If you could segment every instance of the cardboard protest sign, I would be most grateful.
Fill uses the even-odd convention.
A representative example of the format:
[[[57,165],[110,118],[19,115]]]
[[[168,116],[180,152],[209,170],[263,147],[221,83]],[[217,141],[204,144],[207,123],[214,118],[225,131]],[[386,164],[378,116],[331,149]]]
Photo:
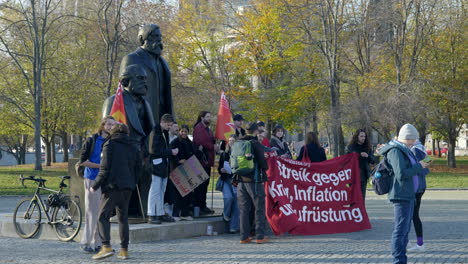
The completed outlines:
[[[174,184],[183,198],[185,196],[209,178],[209,176],[201,165],[197,158],[193,155],[182,164],[172,171],[170,175],[170,178]]]
[[[266,198],[266,215],[274,233],[278,235],[287,232],[291,234],[310,235],[352,232],[371,228],[362,196],[360,183],[359,154],[352,153],[319,163],[311,163],[298,161],[276,156],[268,157],[269,170],[267,172],[269,181],[265,184]]]

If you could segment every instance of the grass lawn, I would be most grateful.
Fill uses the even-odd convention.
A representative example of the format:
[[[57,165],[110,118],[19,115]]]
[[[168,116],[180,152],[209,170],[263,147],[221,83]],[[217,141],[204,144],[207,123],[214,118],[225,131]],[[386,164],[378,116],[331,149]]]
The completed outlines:
[[[37,186],[31,181],[25,181],[26,188],[23,187],[18,179],[19,175],[22,174],[25,176],[33,175],[40,176],[47,180],[46,186],[52,189],[58,189],[58,185],[60,181],[59,176],[68,175],[67,164],[65,163],[56,163],[49,167],[43,166],[44,170],[41,172],[33,170],[34,165],[30,164],[26,165],[12,166],[0,166],[0,195],[32,195]],[[468,188],[468,157],[457,157],[457,168],[453,169],[446,166],[446,158],[433,158],[434,161],[430,168],[431,172],[427,177],[427,188]],[[213,186],[216,182],[218,174],[216,169],[213,169],[213,176],[215,177],[210,180],[210,185],[208,190],[211,191]]]

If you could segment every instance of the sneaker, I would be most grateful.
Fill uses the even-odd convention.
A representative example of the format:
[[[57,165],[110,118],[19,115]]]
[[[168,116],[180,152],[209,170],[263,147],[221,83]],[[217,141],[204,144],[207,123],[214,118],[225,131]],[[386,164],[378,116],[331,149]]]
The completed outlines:
[[[173,219],[177,222],[182,220],[182,218],[180,217],[173,217]]]
[[[93,250],[90,246],[86,245],[84,245],[80,246],[80,247],[83,252],[88,254],[95,253],[94,248]]]
[[[424,244],[420,246],[416,244],[416,245],[412,247],[407,250],[409,252],[424,252],[425,250],[425,248]]]
[[[189,221],[193,221],[193,217],[189,216],[181,216],[180,219],[183,220]]]
[[[122,248],[121,248],[117,256],[117,258],[122,259],[127,259],[129,258],[128,253],[128,249]]]
[[[270,240],[266,237],[262,238],[264,239],[256,239],[256,243],[259,244],[263,244],[269,241]]]
[[[161,224],[161,220],[158,217],[154,216],[149,216],[148,221],[149,224]]]
[[[249,238],[247,238],[245,239],[240,241],[240,244],[246,244],[251,242],[253,240]]]
[[[162,215],[164,216],[160,216],[158,217],[160,221],[165,222],[175,222],[174,218],[168,215]]]
[[[205,208],[200,208],[200,214],[212,214],[215,212],[207,207],[203,207]]]
[[[234,229],[230,229],[229,232],[231,234],[235,234],[239,232],[239,230]]]
[[[103,245],[98,253],[92,256],[92,259],[97,260],[103,259],[111,256],[114,255],[114,251],[113,251],[111,246],[107,246]]]
[[[231,219],[231,218],[225,215],[224,214],[223,212],[222,217],[225,222],[229,222]]]

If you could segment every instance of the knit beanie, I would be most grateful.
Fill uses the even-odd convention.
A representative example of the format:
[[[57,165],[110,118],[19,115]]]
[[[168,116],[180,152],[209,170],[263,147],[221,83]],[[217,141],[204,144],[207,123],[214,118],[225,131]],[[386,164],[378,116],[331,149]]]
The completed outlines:
[[[402,126],[399,132],[398,139],[407,140],[414,140],[419,138],[419,134],[417,130],[413,125],[409,124],[406,124]]]

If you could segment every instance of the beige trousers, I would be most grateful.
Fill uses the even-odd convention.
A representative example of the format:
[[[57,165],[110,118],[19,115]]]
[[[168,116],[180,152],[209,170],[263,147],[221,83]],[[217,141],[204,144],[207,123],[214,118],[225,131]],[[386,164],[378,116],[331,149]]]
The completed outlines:
[[[100,188],[94,192],[91,192],[90,189],[94,182],[94,180],[84,178],[85,198],[85,224],[83,230],[83,234],[81,242],[82,245],[87,245],[93,247],[97,247],[102,245],[101,239],[97,230],[97,224],[99,215],[99,211],[101,199],[101,190]]]

